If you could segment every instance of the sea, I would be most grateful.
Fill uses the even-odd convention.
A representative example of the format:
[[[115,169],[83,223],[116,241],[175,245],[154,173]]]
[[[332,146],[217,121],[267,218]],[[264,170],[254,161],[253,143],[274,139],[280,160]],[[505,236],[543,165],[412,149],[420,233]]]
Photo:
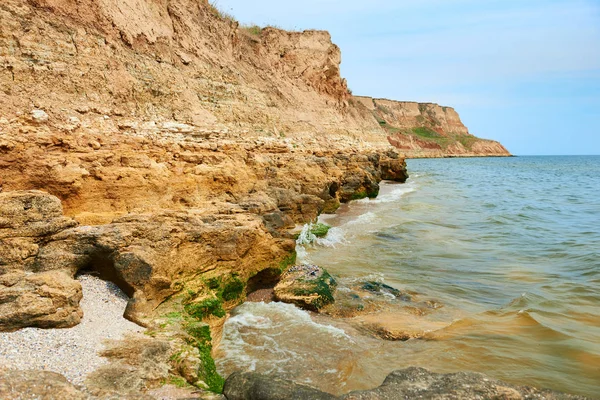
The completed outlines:
[[[245,303],[235,309],[225,325],[216,356],[218,369],[225,376],[237,370],[277,374],[334,394],[377,387],[391,371],[417,365],[439,373],[474,371],[514,384],[540,387],[600,398],[600,156],[523,156],[502,158],[407,159],[410,177],[405,184],[382,182],[379,197],[344,204],[335,214],[319,218],[332,227],[325,238],[300,238],[297,245],[298,262],[310,262],[326,268],[339,281],[338,293],[351,290],[359,282],[377,282],[410,294],[409,298],[372,294],[371,303],[380,305],[359,315],[336,317],[311,313],[283,303]],[[386,340],[369,328],[378,323],[415,333],[409,340]]]

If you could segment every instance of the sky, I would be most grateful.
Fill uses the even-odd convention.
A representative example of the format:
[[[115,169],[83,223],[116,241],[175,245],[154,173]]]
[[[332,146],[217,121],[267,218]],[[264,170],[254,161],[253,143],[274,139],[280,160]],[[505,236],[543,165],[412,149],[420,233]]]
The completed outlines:
[[[500,141],[515,155],[600,154],[600,0],[309,0],[289,2],[278,0],[212,0],[218,8],[232,15],[243,24],[274,25],[281,28],[294,30],[317,29],[329,30],[333,40],[342,50],[342,74],[354,94],[398,100],[433,102],[456,109],[473,135]]]

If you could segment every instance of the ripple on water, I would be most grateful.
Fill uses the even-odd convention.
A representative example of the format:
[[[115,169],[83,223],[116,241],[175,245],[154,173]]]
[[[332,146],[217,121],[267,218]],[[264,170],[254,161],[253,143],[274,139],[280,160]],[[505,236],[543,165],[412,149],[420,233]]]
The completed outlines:
[[[427,340],[410,340],[402,343],[377,340],[355,331],[343,321],[328,321],[319,316],[319,323],[341,327],[354,343],[333,343],[331,348],[316,342],[328,342],[327,336],[318,336],[311,327],[298,326],[295,335],[273,331],[271,336],[279,346],[315,362],[315,370],[295,359],[288,365],[279,361],[278,367],[290,376],[297,373],[323,389],[345,384],[344,388],[362,389],[378,385],[389,371],[411,365],[424,366],[440,372],[475,370],[515,383],[541,386],[594,397],[600,391],[600,266],[598,249],[600,245],[600,157],[519,157],[503,159],[408,160],[411,190],[394,199],[389,193],[403,186],[381,185],[380,201],[366,200],[342,206],[337,214],[326,221],[343,235],[344,241],[331,246],[317,243],[304,249],[312,262],[324,266],[335,276],[351,279],[372,275],[389,284],[422,297],[433,296],[448,309],[460,310],[460,316],[450,325],[434,332]],[[348,359],[346,372],[333,378],[321,374],[333,366],[339,372],[337,351]],[[264,352],[256,355],[268,369],[270,356]],[[244,330],[246,344],[253,334],[262,335],[262,331]],[[245,344],[244,351],[253,351]]]

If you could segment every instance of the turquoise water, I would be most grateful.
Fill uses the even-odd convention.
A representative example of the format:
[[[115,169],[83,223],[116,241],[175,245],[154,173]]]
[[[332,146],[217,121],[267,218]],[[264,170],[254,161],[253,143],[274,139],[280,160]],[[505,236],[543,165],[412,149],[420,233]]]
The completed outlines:
[[[226,324],[218,363],[224,374],[237,369],[253,369],[265,372],[277,372],[335,393],[377,386],[391,370],[417,364],[439,372],[466,370],[478,371],[509,382],[545,387],[596,397],[600,392],[600,156],[574,157],[534,157],[408,160],[410,179],[406,184],[384,184],[378,199],[355,201],[324,220],[333,226],[326,238],[312,245],[299,246],[300,259],[324,266],[344,284],[356,280],[377,280],[415,294],[417,300],[434,300],[444,307],[424,316],[405,320],[403,314],[376,314],[376,318],[400,325],[420,325],[429,333],[425,338],[396,342],[377,339],[356,328],[365,322],[359,318],[336,319],[313,315],[278,304],[244,304]],[[259,317],[261,328],[247,321]],[[315,345],[326,337],[332,338],[326,345]]]

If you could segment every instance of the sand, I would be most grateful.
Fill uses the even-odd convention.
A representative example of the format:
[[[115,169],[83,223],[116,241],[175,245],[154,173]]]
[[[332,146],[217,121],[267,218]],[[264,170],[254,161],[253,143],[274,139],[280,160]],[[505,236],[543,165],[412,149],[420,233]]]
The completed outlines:
[[[107,339],[120,339],[125,333],[142,332],[143,328],[123,318],[123,314],[128,298],[117,286],[90,275],[83,275],[78,278],[83,288],[83,297],[81,304],[84,314],[82,322],[73,328],[63,329],[49,329],[27,328],[11,333],[0,332],[0,365],[7,368],[24,370],[32,369],[53,371],[62,374],[73,384],[82,385],[88,373],[106,363],[106,359],[99,356],[97,352],[104,348],[103,341]]]

